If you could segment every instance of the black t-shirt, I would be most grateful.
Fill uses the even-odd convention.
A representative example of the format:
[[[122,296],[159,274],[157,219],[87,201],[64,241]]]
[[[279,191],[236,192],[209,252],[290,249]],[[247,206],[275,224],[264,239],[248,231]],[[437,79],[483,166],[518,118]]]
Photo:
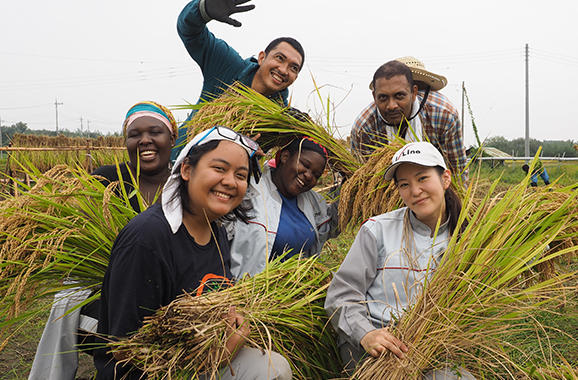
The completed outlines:
[[[205,246],[198,245],[183,224],[174,236],[165,218],[160,204],[154,204],[145,211],[133,218],[121,232],[115,241],[103,283],[99,318],[98,333],[107,336],[123,337],[135,332],[140,328],[145,317],[153,314],[155,310],[168,304],[184,291],[191,292],[196,290],[207,275],[214,275],[230,279],[230,256],[224,228],[212,224],[217,243],[213,239]],[[95,350],[95,364],[97,368],[97,379],[115,379],[115,362],[106,349]],[[117,367],[116,378],[120,379],[131,367]],[[138,379],[143,374],[139,371],[133,369],[127,379]]]
[[[100,181],[104,186],[108,186],[112,182],[120,181],[116,165],[106,165],[98,168],[90,174],[94,176],[97,175],[103,177],[104,179]],[[134,189],[131,177],[130,169],[126,163],[120,163],[119,166],[122,179],[122,183],[126,192],[130,196]],[[129,200],[131,207],[138,213],[140,213],[140,207],[136,196],[132,196]],[[117,196],[122,197],[120,188],[117,188],[115,192]]]

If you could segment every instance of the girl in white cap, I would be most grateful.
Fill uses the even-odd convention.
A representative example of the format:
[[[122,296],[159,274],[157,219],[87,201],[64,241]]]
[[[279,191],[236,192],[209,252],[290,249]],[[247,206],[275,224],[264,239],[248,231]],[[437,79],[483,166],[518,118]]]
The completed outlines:
[[[156,203],[130,221],[115,240],[102,288],[98,332],[101,337],[124,337],[140,328],[146,316],[152,315],[156,309],[168,304],[185,291],[189,292],[213,289],[228,285],[232,277],[230,269],[230,257],[226,232],[216,221],[220,218],[248,220],[247,211],[241,204],[251,176],[258,176],[258,167],[254,155],[259,146],[252,140],[228,128],[216,126],[194,137],[181,152],[163,189],[161,203]],[[222,368],[218,374],[207,374],[207,378],[232,379],[291,379],[290,365],[281,355],[242,346],[250,331],[248,322],[231,307],[227,320],[231,328],[226,346],[232,354],[233,375],[228,367]],[[146,379],[145,375],[129,363],[118,363],[123,357],[112,353],[106,348],[95,349],[95,364],[97,368],[97,379]]]
[[[387,331],[391,321],[400,317],[406,307],[412,304],[421,291],[426,276],[437,264],[453,233],[461,231],[466,226],[458,226],[457,222],[461,209],[460,200],[450,187],[451,175],[440,152],[431,144],[426,142],[414,142],[406,145],[395,154],[385,174],[385,179],[395,181],[400,195],[406,207],[371,218],[362,225],[348,254],[333,279],[328,291],[325,308],[338,335],[338,343],[343,363],[347,372],[352,373],[360,360],[367,356],[378,357],[387,349],[400,358],[404,358],[408,350],[407,346]],[[423,378],[440,378],[457,379],[458,375],[448,367],[444,370],[430,371]],[[474,379],[465,369],[460,369],[461,378]]]

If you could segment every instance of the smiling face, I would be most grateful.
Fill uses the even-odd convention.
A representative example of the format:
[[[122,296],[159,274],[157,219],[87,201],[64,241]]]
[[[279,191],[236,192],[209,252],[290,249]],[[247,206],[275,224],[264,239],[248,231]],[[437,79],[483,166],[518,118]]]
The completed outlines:
[[[442,215],[441,224],[447,220],[445,198],[445,190],[449,187],[451,180],[451,175],[449,170],[445,170],[441,176],[436,168],[423,166],[410,163],[403,163],[395,170],[395,176],[399,193],[406,206],[413,212],[418,220],[425,224],[434,232],[439,217]]]
[[[395,75],[389,79],[383,78],[378,78],[375,82],[373,93],[374,101],[384,119],[390,124],[399,125],[405,116],[407,118],[411,117],[412,103],[415,101],[417,93],[417,86],[411,87],[406,77],[402,75]]]
[[[273,176],[273,181],[281,194],[287,198],[293,198],[300,194],[313,188],[324,171],[326,163],[326,159],[319,153],[309,150],[304,150],[292,154],[285,150],[281,154],[277,168]]]
[[[126,134],[126,145],[130,161],[130,165],[135,171],[140,163],[140,170],[142,174],[150,176],[161,173],[166,173],[170,159],[171,149],[175,142],[175,137],[161,121],[149,116],[144,116],[136,119],[127,127]]]
[[[267,96],[283,90],[293,84],[297,77],[301,68],[302,60],[301,54],[287,42],[281,42],[276,46],[267,54],[264,52],[259,53],[258,59],[259,67],[252,81],[251,88],[260,93]]]
[[[222,216],[226,215],[239,205],[243,199],[248,185],[249,169],[249,159],[246,150],[234,142],[221,140],[216,148],[204,154],[194,167],[184,162],[181,168],[181,176],[187,183],[188,196],[190,201],[190,209],[194,217],[204,221],[206,216],[211,222]]]

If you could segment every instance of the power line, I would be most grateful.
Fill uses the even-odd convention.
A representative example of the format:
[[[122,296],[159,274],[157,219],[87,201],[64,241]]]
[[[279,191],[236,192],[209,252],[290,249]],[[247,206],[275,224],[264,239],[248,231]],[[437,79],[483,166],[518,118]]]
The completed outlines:
[[[16,107],[14,107],[0,108],[0,110],[11,110],[28,109],[45,107],[50,107],[54,104],[48,103],[45,104],[32,106]]]
[[[18,56],[29,57],[41,58],[58,59],[66,60],[87,61],[100,62],[121,63],[154,64],[176,64],[173,62],[150,61],[140,60],[120,60],[97,58],[88,58],[76,57],[58,56],[44,55],[32,54],[14,53],[4,52],[0,52],[0,55]]]
[[[92,77],[87,77],[43,80],[28,84],[20,85],[21,82],[16,82],[12,85],[0,87],[0,91],[27,90],[52,88],[75,87],[81,87],[93,85],[101,85],[114,84],[143,81],[156,80],[194,75],[195,74],[200,74],[199,68],[192,68],[181,70],[176,70],[169,68],[160,73],[138,72],[134,72],[126,74],[120,74],[104,75],[98,78]]]

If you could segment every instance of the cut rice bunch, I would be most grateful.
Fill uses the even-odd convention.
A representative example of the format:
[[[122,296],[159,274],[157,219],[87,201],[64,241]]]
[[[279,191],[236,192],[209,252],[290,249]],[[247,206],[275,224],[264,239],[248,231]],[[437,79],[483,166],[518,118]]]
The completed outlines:
[[[222,317],[232,306],[249,321],[251,328],[250,340],[245,344],[267,350],[272,350],[280,353],[290,362],[295,379],[327,379],[337,377],[341,369],[339,357],[323,306],[331,272],[314,258],[300,260],[291,258],[282,263],[278,258],[262,272],[252,277],[246,276],[233,286],[219,291],[199,295],[185,294],[147,318],[143,327],[134,335],[118,342],[110,343],[113,350],[126,354],[126,360],[135,365],[153,379],[171,379],[189,375],[214,374],[219,364],[226,356],[224,349],[227,327]]]
[[[241,84],[231,87],[220,97],[210,102],[180,107],[181,108],[198,110],[188,124],[188,139],[202,131],[217,125],[225,126],[252,137],[261,134],[257,141],[265,153],[271,149],[277,148],[286,144],[291,137],[299,135],[308,136],[323,145],[329,152],[329,163],[333,170],[342,174],[347,177],[351,176],[359,166],[357,160],[348,150],[345,141],[335,137],[336,132],[317,123],[312,119],[293,109],[282,106],[272,100]]]
[[[377,215],[399,208],[403,205],[398,193],[397,188],[393,182],[385,182],[383,178],[386,170],[391,164],[392,157],[395,153],[402,145],[396,142],[382,147],[373,152],[366,163],[359,169],[343,184],[340,195],[340,201],[338,210],[340,228],[344,230],[349,226],[354,228],[368,218]]]
[[[551,372],[556,370],[549,352],[556,352],[544,339],[535,338],[544,346],[534,353],[521,352],[517,347],[508,344],[507,337],[515,332],[532,335],[528,320],[532,320],[532,314],[547,304],[559,301],[567,282],[576,273],[553,273],[546,279],[542,279],[533,271],[544,263],[575,252],[576,246],[559,247],[551,250],[553,242],[571,238],[578,224],[576,219],[576,192],[565,189],[552,189],[552,193],[560,192],[555,208],[551,204],[554,194],[528,189],[528,178],[497,198],[491,196],[498,181],[494,184],[473,212],[473,185],[468,189],[460,222],[468,215],[469,223],[462,235],[454,234],[439,266],[432,273],[414,304],[405,311],[391,331],[410,348],[405,360],[400,360],[388,352],[377,359],[371,358],[360,365],[353,377],[358,380],[377,379],[403,379],[421,374],[432,368],[443,368],[446,364],[463,366],[479,378],[494,378],[507,379],[528,378],[535,367],[529,363],[540,363]]]
[[[107,188],[83,169],[60,165],[43,174],[33,170],[29,162],[22,167],[29,175],[35,185],[30,187],[23,183],[18,184],[24,190],[18,197],[9,197],[0,204],[0,305],[2,322],[0,327],[8,326],[25,317],[34,314],[43,303],[35,302],[40,299],[66,289],[92,289],[97,292],[80,306],[99,296],[98,290],[103,280],[113,242],[119,232],[136,213],[130,205],[129,197],[137,196],[143,210],[146,206],[144,199],[137,190],[132,194],[126,194],[123,185],[120,197],[114,193],[118,183],[111,183]]]
[[[404,139],[397,138],[388,145],[380,145],[368,158],[366,163],[359,169],[344,183],[340,193],[339,214],[339,225],[344,230],[348,228],[356,228],[364,221],[371,217],[392,211],[404,206],[394,181],[385,182],[384,177],[386,169],[391,165],[394,154],[407,143]],[[452,188],[462,200],[465,194],[465,189],[456,176],[452,174]]]

